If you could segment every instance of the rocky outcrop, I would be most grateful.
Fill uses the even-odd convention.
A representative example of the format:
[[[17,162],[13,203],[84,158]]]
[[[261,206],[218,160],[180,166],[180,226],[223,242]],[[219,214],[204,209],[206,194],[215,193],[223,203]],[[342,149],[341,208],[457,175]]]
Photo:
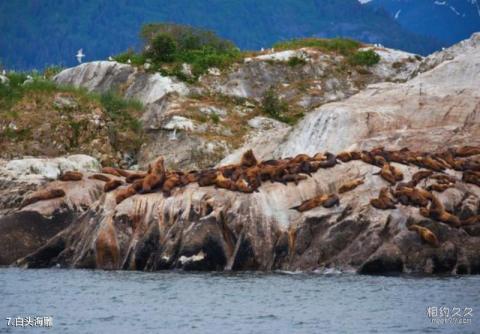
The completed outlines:
[[[174,78],[146,72],[144,68],[108,61],[86,63],[63,71],[54,78],[55,82],[85,88],[90,91],[103,92],[110,90],[119,90],[125,97],[139,99],[145,106],[145,112],[141,119],[147,136],[138,156],[138,164],[142,167],[159,155],[163,155],[170,166],[188,169],[200,168],[215,164],[228,154],[262,136],[263,132],[251,126],[238,127],[239,123],[244,124],[262,112],[260,102],[267,89],[273,88],[281,99],[289,104],[291,110],[299,115],[327,102],[340,101],[358,92],[371,83],[387,81],[405,81],[416,74],[421,63],[421,57],[395,50],[375,48],[381,57],[380,63],[368,68],[350,66],[342,55],[305,48],[304,49],[262,53],[249,57],[225,70],[211,69],[195,83],[183,83]],[[179,127],[175,117],[189,118],[183,122],[192,125]],[[296,63],[289,60],[301,59]]]
[[[21,254],[35,250],[14,263],[24,267],[48,267],[56,265],[65,267],[140,270],[182,269],[187,270],[329,270],[333,268],[368,274],[411,272],[438,274],[480,274],[480,96],[477,88],[480,78],[480,49],[472,40],[445,52],[455,55],[437,63],[431,68],[422,69],[406,58],[406,65],[411,73],[395,82],[375,84],[353,96],[317,107],[294,127],[261,117],[256,111],[258,103],[255,97],[239,100],[233,97],[222,97],[223,105],[213,96],[185,96],[172,92],[154,103],[144,116],[144,121],[151,129],[151,142],[159,141],[159,147],[151,151],[145,146],[146,161],[156,157],[155,152],[167,151],[167,161],[177,150],[184,160],[181,165],[192,166],[183,144],[196,145],[225,141],[242,134],[240,143],[222,151],[234,153],[209,160],[210,167],[223,158],[221,165],[234,163],[234,166],[203,169],[192,182],[184,175],[170,171],[165,174],[177,186],[160,188],[161,172],[151,168],[148,184],[121,184],[116,190],[103,192],[104,181],[90,179],[87,172],[81,181],[54,181],[41,187],[63,195],[29,204],[5,217],[4,239],[15,225],[11,221],[26,221],[14,215],[30,211],[31,224],[54,215],[65,207],[70,214],[65,227],[38,248],[26,242]],[[252,59],[242,66],[268,67],[272,59]],[[247,148],[252,148],[261,164],[241,156]],[[228,75],[214,72],[209,75],[218,77],[211,82],[229,82]],[[207,122],[191,110],[197,110],[206,117],[213,117],[217,121]],[[228,121],[236,125],[227,130],[222,124]],[[126,181],[125,177],[108,175],[116,180]],[[9,254],[7,260],[20,254]],[[336,152],[336,157],[324,151]]]
[[[20,205],[26,196],[39,187],[57,178],[63,172],[73,170],[84,172],[93,172],[99,170],[100,166],[99,162],[94,158],[84,155],[71,155],[71,156],[47,159],[35,158],[28,158],[12,160],[8,161],[0,160],[0,217],[16,210]]]
[[[370,203],[380,192],[391,184],[379,173],[380,167],[362,160],[346,161],[343,156],[338,156],[346,162],[324,167],[298,183],[263,182],[256,193],[245,193],[192,183],[185,187],[177,187],[169,196],[158,192],[134,195],[118,203],[118,196],[128,185],[100,196],[74,223],[51,239],[42,247],[19,261],[18,265],[29,267],[46,267],[57,265],[68,267],[140,270],[158,270],[178,268],[189,270],[315,270],[334,268],[370,274],[394,272],[451,273],[478,273],[480,198],[480,186],[463,182],[461,170],[446,169],[446,174],[435,173],[418,182],[418,189],[428,189],[440,179],[447,178],[451,183],[446,190],[429,192],[433,203],[437,200],[461,225],[441,221],[435,216],[427,217],[413,197],[402,198],[402,185],[392,186],[391,190],[397,199],[394,207],[387,210],[377,208]],[[48,187],[65,189],[67,201],[79,203],[78,188],[82,188],[84,193],[97,193],[96,181],[77,185],[78,182],[51,183]],[[327,206],[315,205],[308,210],[294,208],[304,201],[319,195],[338,193],[339,205]],[[22,211],[44,212],[53,211],[65,200],[54,199],[27,205]],[[412,180],[421,163],[391,163],[394,169],[401,172],[404,182]],[[438,244],[428,244],[420,234],[408,228],[414,224],[426,228],[436,235]],[[480,164],[480,149],[476,149],[477,154],[469,158],[456,158],[457,163],[470,160],[476,170]],[[363,180],[352,187],[345,185],[353,180]],[[377,151],[378,156],[393,157]],[[429,156],[412,152],[412,156]],[[425,204],[433,210],[433,204]]]

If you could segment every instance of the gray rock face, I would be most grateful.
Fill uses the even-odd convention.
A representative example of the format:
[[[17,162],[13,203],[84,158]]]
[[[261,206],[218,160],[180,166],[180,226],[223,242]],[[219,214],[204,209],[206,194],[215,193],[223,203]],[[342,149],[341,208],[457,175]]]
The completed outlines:
[[[325,104],[305,117],[288,136],[283,144],[274,152],[273,156],[289,156],[301,153],[313,153],[324,149],[338,152],[347,149],[367,149],[377,146],[386,145],[391,148],[408,147],[412,149],[434,150],[447,145],[455,145],[468,142],[474,145],[480,142],[480,115],[478,111],[480,103],[480,92],[477,87],[480,82],[480,47],[464,49],[451,60],[445,61],[434,68],[404,83],[384,83],[372,85],[358,94],[341,102]]]
[[[217,163],[227,154],[236,150],[240,145],[230,143],[241,141],[248,146],[253,138],[260,138],[264,131],[255,127],[249,127],[246,134],[236,134],[232,129],[237,121],[228,116],[238,112],[232,105],[210,105],[209,96],[227,97],[231,99],[244,99],[253,106],[254,112],[245,109],[244,115],[255,117],[259,111],[258,104],[267,89],[274,87],[280,97],[289,104],[291,108],[306,112],[327,102],[340,101],[356,93],[368,84],[383,81],[405,81],[416,73],[421,62],[414,55],[389,49],[377,50],[383,59],[379,64],[368,69],[346,68],[344,57],[317,51],[313,49],[301,49],[262,54],[245,60],[222,72],[217,69],[211,69],[195,84],[183,83],[172,77],[146,73],[143,69],[115,62],[103,61],[87,63],[62,71],[53,79],[58,83],[84,87],[91,91],[101,92],[118,89],[127,97],[140,100],[145,106],[145,112],[141,119],[148,138],[140,150],[138,160],[143,167],[158,155],[164,156],[169,165],[189,169],[207,165],[204,161],[209,160],[211,165]],[[207,123],[218,122],[218,127],[205,124],[196,131],[189,129],[172,129],[168,128],[173,116],[186,117],[185,113],[189,113],[188,118],[193,116]],[[288,61],[292,58],[302,59],[304,63],[292,64]],[[205,99],[197,99],[193,96],[201,96]],[[248,116],[241,121],[249,121]]]
[[[179,268],[186,270],[320,270],[330,268],[372,274],[393,272],[450,273],[478,273],[479,236],[472,228],[479,224],[458,228],[423,217],[416,206],[398,204],[393,210],[379,210],[370,205],[370,200],[378,195],[380,189],[389,185],[386,181],[376,174],[379,168],[360,161],[352,161],[327,169],[322,169],[297,185],[264,182],[257,193],[247,194],[193,184],[176,189],[169,198],[158,192],[130,197],[117,205],[114,198],[123,188],[96,197],[97,201],[92,203],[84,214],[76,217],[75,222],[51,239],[41,248],[19,261],[18,265],[29,267],[46,267],[54,265],[81,268],[156,270]],[[453,214],[460,215],[463,210],[470,210],[469,217],[479,214],[480,186],[458,182],[442,193],[433,193]],[[365,182],[355,189],[340,194],[340,204],[331,208],[318,207],[306,212],[298,212],[291,208],[319,194],[336,193],[347,181],[364,177]],[[439,241],[438,248],[424,242],[417,233],[406,228],[412,224],[423,226],[435,233]],[[28,205],[23,211],[53,212],[62,201],[50,200]],[[48,187],[63,186],[71,203],[79,200],[79,185],[71,182],[62,185],[56,184]],[[406,181],[419,170],[416,166],[392,164],[402,171]],[[92,182],[80,185],[88,193],[96,193],[96,184]],[[462,174],[449,170],[450,175],[458,179]],[[473,200],[464,201],[469,195]]]

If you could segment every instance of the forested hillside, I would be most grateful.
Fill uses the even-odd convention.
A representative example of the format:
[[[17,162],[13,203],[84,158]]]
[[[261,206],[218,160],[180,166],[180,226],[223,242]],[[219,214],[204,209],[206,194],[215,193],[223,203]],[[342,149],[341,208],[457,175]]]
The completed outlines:
[[[132,47],[139,47],[138,31],[145,22],[171,22],[188,24],[213,30],[223,37],[230,39],[243,49],[258,49],[271,46],[275,42],[296,37],[314,36],[321,37],[350,37],[366,42],[381,43],[387,46],[425,54],[442,47],[438,41],[420,36],[405,30],[385,11],[360,4],[357,0],[265,0],[261,1],[249,0],[175,0],[97,0],[19,0],[0,2],[0,60],[5,67],[20,69],[42,68],[51,64],[69,66],[75,63],[74,55],[78,49],[83,48],[86,55],[85,60],[103,59]]]

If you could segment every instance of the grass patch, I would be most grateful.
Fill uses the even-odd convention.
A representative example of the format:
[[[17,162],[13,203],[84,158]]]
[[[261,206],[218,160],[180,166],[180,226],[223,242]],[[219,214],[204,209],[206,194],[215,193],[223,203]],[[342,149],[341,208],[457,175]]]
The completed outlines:
[[[349,56],[348,60],[352,65],[367,66],[372,66],[376,64],[380,61],[380,56],[374,51],[370,49],[371,50],[360,51],[362,50],[356,51],[351,55]]]

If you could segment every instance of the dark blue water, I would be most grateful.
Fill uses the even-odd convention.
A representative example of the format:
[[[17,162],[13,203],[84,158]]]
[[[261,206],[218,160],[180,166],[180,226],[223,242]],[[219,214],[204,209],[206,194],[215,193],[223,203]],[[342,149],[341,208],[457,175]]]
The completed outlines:
[[[198,274],[170,272],[162,273],[88,271],[82,270],[38,270],[0,269],[0,333],[233,333],[450,333],[480,333],[480,276],[435,278],[429,277],[375,277],[346,274],[323,275],[317,274],[280,274],[245,273],[235,274],[207,273]],[[474,308],[470,324],[432,324],[427,315],[427,307]],[[20,328],[8,327],[6,318],[17,316],[53,316],[53,328]]]

